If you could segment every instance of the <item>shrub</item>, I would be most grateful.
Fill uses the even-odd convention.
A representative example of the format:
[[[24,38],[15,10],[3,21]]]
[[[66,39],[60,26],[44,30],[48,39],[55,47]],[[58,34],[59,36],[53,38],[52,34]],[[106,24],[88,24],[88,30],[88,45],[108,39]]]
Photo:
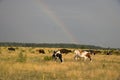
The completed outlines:
[[[21,52],[18,54],[17,62],[26,62],[27,56]]]
[[[119,51],[115,51],[114,54],[116,55],[120,55],[120,52]]]
[[[50,56],[45,56],[44,59],[46,61],[52,60],[52,57]]]

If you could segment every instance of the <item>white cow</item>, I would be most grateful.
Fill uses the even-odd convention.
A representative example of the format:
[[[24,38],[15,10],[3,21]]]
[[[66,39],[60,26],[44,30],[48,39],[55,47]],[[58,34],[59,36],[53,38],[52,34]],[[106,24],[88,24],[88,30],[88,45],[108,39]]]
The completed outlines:
[[[75,54],[74,59],[77,60],[79,59],[77,58],[84,58],[84,61],[86,61],[88,57],[89,58],[91,62],[92,60],[90,54],[91,53],[86,51],[80,50],[75,50],[74,52]]]

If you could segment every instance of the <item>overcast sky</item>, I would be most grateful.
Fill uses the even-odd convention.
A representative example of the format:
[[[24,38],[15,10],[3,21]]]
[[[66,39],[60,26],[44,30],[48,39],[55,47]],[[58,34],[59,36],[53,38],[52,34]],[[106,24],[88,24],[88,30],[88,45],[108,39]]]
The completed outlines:
[[[15,42],[36,43],[73,43],[80,44],[93,45],[105,47],[109,47],[120,48],[120,0],[0,0],[0,42]]]

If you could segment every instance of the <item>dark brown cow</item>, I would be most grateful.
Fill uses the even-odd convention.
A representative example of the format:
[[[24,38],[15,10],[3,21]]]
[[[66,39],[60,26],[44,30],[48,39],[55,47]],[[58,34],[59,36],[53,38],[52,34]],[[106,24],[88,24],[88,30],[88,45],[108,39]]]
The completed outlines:
[[[36,51],[40,52],[38,53],[45,54],[45,51],[42,49],[40,49]]]
[[[68,54],[68,53],[73,51],[66,49],[60,49],[60,52],[63,53]]]
[[[112,55],[112,52],[114,51],[109,51],[105,54],[108,55]]]
[[[15,51],[15,48],[9,47],[11,48],[8,48],[9,51]]]
[[[94,55],[98,52],[93,50],[89,50],[87,51],[91,53],[89,54],[93,54]]]
[[[85,50],[89,52],[90,52],[91,55],[95,55],[99,53],[101,53],[101,51],[97,50]]]

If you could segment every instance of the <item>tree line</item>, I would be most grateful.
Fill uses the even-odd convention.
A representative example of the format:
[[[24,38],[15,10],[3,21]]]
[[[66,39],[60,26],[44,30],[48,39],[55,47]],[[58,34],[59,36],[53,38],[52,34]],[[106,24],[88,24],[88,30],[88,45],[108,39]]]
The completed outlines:
[[[12,46],[17,47],[43,47],[56,48],[76,48],[89,49],[103,49],[103,47],[91,45],[82,45],[78,44],[64,43],[24,43],[10,42],[0,42],[0,46],[7,46],[14,47]]]

